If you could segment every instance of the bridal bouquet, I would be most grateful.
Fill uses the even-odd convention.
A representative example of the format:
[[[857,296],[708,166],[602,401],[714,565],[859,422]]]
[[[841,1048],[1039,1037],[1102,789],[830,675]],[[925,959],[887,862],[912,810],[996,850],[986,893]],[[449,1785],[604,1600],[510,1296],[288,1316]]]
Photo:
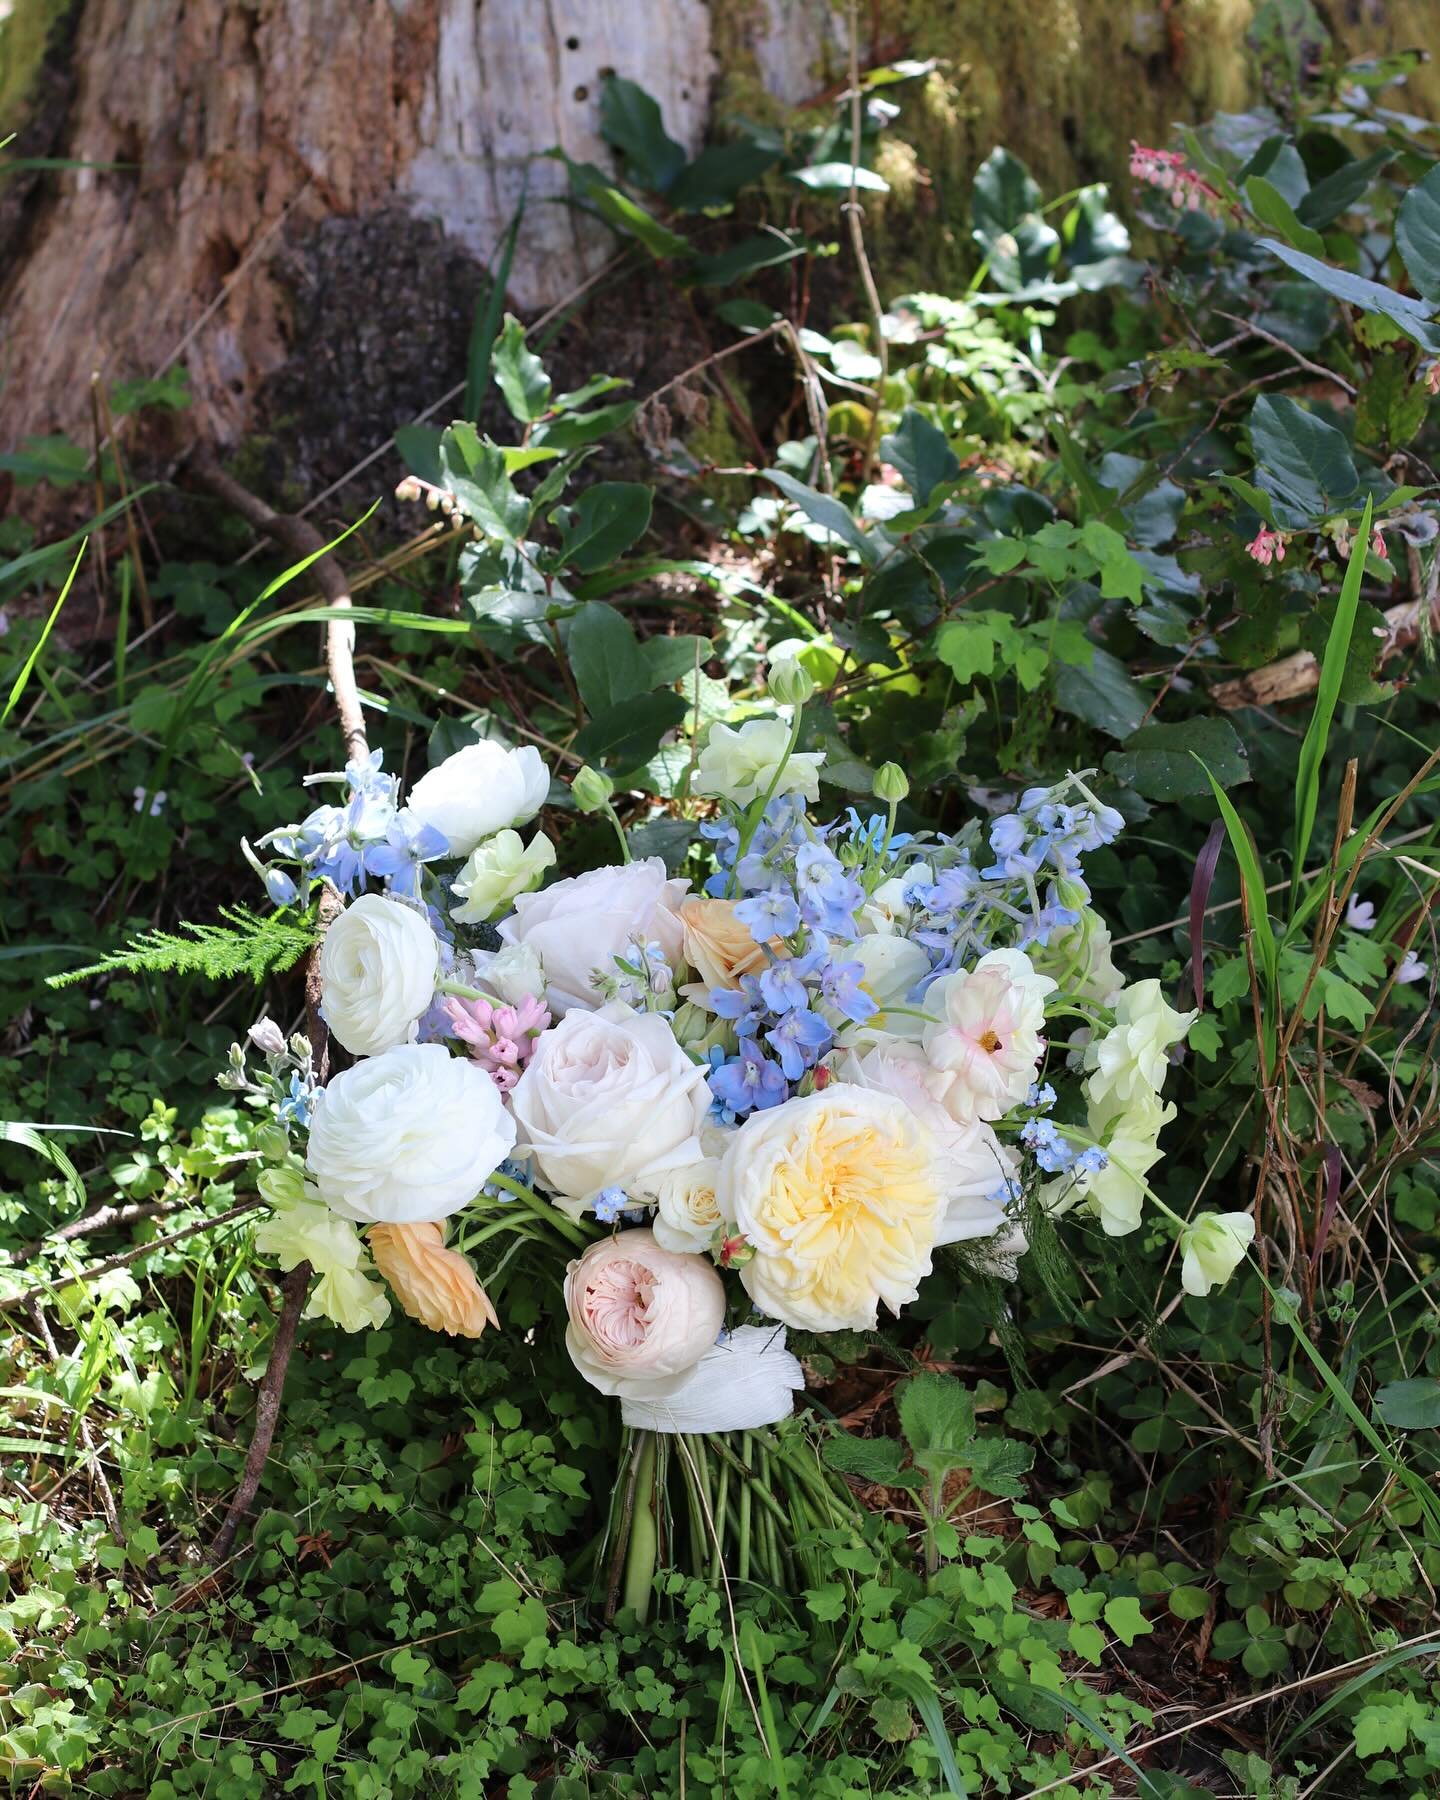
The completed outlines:
[[[627,1544],[658,1527],[665,1458],[679,1454],[692,1524],[718,1551],[773,1457],[802,1518],[826,1521],[847,1495],[813,1458],[787,1456],[788,1420],[805,1377],[787,1336],[870,1331],[911,1304],[945,1246],[966,1245],[950,1273],[1013,1277],[1028,1217],[1083,1212],[1114,1236],[1140,1226],[1161,1131],[1176,1109],[1161,1098],[1170,1055],[1194,1016],[1171,1008],[1154,979],[1125,985],[1083,877],[1084,856],[1118,835],[1124,820],[1076,774],[948,835],[896,830],[908,782],[894,763],[878,771],[874,816],[816,817],[824,756],[798,749],[811,678],[793,661],[771,668],[773,715],[710,725],[678,802],[693,831],[678,863],[634,857],[606,776],[581,768],[569,797],[615,829],[618,861],[559,875],[556,844],[536,822],[553,789],[538,751],[477,740],[402,791],[378,754],[331,777],[339,796],[245,851],[279,905],[303,904],[326,883],[345,899],[320,948],[321,1016],[352,1062],[318,1088],[308,1044],[261,1020],[221,1079],[275,1110],[261,1190],[273,1208],[255,1238],[260,1252],[318,1273],[308,1310],[353,1331],[382,1323],[392,1302],[436,1331],[474,1338],[499,1321],[478,1271],[517,1232],[554,1256],[557,1331],[584,1380],[619,1403],[628,1443],[618,1536]],[[1250,1216],[1203,1214],[1178,1229],[1185,1288],[1203,1294],[1244,1256]],[[625,1592],[643,1613],[645,1553]]]

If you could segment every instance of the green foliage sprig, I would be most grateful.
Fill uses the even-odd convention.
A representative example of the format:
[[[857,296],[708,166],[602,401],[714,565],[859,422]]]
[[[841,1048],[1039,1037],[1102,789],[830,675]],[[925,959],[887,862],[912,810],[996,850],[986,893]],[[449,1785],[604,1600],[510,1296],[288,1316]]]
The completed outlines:
[[[60,989],[96,975],[123,973],[159,973],[198,974],[207,980],[222,981],[248,975],[257,985],[268,975],[289,970],[319,939],[312,913],[292,919],[277,914],[262,918],[243,906],[221,908],[221,917],[229,924],[182,924],[179,933],[153,929],[95,963],[46,978],[49,986]]]

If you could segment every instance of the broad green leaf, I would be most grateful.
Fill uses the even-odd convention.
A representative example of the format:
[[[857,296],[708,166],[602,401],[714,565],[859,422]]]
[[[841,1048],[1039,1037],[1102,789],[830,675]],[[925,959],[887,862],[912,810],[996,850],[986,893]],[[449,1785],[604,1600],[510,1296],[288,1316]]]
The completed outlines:
[[[1056,704],[1063,710],[1115,739],[1126,740],[1140,727],[1149,706],[1149,696],[1132,681],[1124,663],[1103,649],[1095,648],[1088,663],[1061,664],[1055,668],[1053,679]]]
[[[759,269],[781,265],[804,254],[809,244],[801,233],[773,231],[744,240],[715,255],[693,257],[682,272],[682,278],[687,285],[728,287]]]
[[[1412,282],[1433,308],[1440,305],[1440,163],[1429,170],[1424,180],[1409,189],[1397,213],[1395,228],[1395,242]]]
[[[601,97],[600,134],[626,157],[630,177],[639,185],[657,193],[666,194],[687,161],[684,148],[669,137],[665,129],[660,107],[653,97],[631,80],[611,75],[605,80]]]
[[[582,606],[571,623],[565,645],[580,696],[592,718],[605,714],[621,702],[648,691],[649,685],[640,646],[628,621],[615,607],[593,600]]]
[[[619,429],[630,421],[638,408],[634,401],[620,401],[585,412],[571,413],[546,419],[537,425],[531,435],[531,443],[562,451],[574,449],[593,443]]]
[[[1394,158],[1395,151],[1386,149],[1365,158],[1350,161],[1311,187],[1295,206],[1296,215],[1301,223],[1322,231],[1352,208],[1367,192],[1375,176]]]
[[[1325,245],[1321,235],[1301,222],[1287,199],[1264,176],[1252,175],[1243,185],[1252,212],[1261,224],[1278,233],[1291,245],[1316,257],[1323,257]]]
[[[561,565],[588,574],[610,565],[641,537],[649,525],[654,491],[644,483],[602,482],[583,490],[573,506],[563,508],[551,517],[561,526],[561,540],[556,553]]]
[[[1138,1637],[1150,1634],[1154,1629],[1153,1624],[1145,1618],[1141,1610],[1139,1600],[1133,1596],[1121,1596],[1107,1602],[1103,1611],[1104,1622],[1126,1647],[1132,1646]]]
[[[549,407],[552,384],[539,357],[526,347],[526,329],[514,315],[507,313],[493,352],[494,376],[513,417],[526,424],[537,420]]]
[[[1376,1415],[1386,1424],[1401,1430],[1440,1429],[1440,1378],[1422,1377],[1395,1381],[1382,1386],[1376,1393],[1374,1399]]]
[[[697,661],[702,662],[712,654],[712,644],[707,638],[683,634],[674,636],[658,635],[642,641],[641,650],[648,688],[670,686],[684,678],[691,689],[689,704],[693,710],[694,700],[692,680]]]
[[[1059,233],[1040,216],[1041,192],[1023,163],[1004,148],[997,148],[982,162],[973,179],[971,207],[972,237],[986,255],[996,286],[1012,290],[1045,279],[1057,260],[1060,244]]]
[[[1171,1590],[1167,1597],[1167,1608],[1173,1616],[1184,1621],[1193,1621],[1204,1617],[1210,1608],[1211,1601],[1209,1593],[1203,1588],[1192,1585],[1181,1585]]]
[[[866,1481],[885,1486],[912,1485],[915,1478],[903,1469],[906,1454],[904,1445],[889,1437],[864,1438],[839,1432],[825,1439],[822,1450],[824,1461],[839,1472],[856,1476]]]
[[[638,241],[658,260],[681,256],[689,250],[689,240],[669,229],[612,183],[601,170],[590,164],[578,164],[565,157],[575,197],[615,230]]]
[[[961,686],[969,686],[978,675],[992,675],[995,667],[997,635],[988,615],[965,615],[946,621],[936,635],[935,650],[937,657],[951,669]]]
[[[1110,452],[1103,457],[1099,466],[1099,482],[1119,494],[1121,513],[1129,528],[1129,536],[1142,548],[1153,549],[1170,542],[1175,536],[1186,499],[1184,490],[1172,480],[1156,480],[1161,465],[1117,452]]]
[[[682,696],[666,688],[654,693],[638,693],[609,709],[594,715],[573,742],[575,752],[590,761],[604,761],[624,771],[635,769],[653,757],[666,733],[683,723],[688,709]]]
[[[960,464],[942,431],[912,407],[903,412],[895,431],[882,437],[879,445],[881,456],[898,470],[918,505],[925,505],[936,487],[952,480],[959,474]]]
[[[915,1465],[939,1482],[949,1470],[967,1466],[975,1429],[975,1406],[973,1397],[956,1377],[933,1373],[922,1373],[909,1378],[900,1388],[898,1406],[902,1429]]]
[[[1070,1623],[1067,1630],[1067,1640],[1071,1650],[1094,1667],[1100,1666],[1108,1643],[1106,1636],[1096,1624],[1075,1621]]]
[[[1105,770],[1149,799],[1166,800],[1206,793],[1209,783],[1194,759],[1198,756],[1228,789],[1249,778],[1245,747],[1228,720],[1221,718],[1199,718],[1173,723],[1153,723],[1142,727],[1126,740],[1123,748],[1105,756]]]
[[[877,559],[876,545],[868,538],[847,508],[832,496],[822,494],[781,469],[763,471],[764,478],[770,481],[811,519],[856,551],[866,563],[873,565]]]
[[[690,212],[731,205],[741,190],[755,182],[780,158],[780,150],[741,140],[733,144],[708,146],[676,176],[667,191],[667,199],[674,208]]]
[[[1433,354],[1440,355],[1440,329],[1431,319],[1432,307],[1429,303],[1402,295],[1392,289],[1349,273],[1273,239],[1261,239],[1259,245],[1335,298],[1368,313],[1377,314],[1390,319],[1418,343]]]
[[[1257,484],[1272,496],[1279,523],[1300,528],[1336,510],[1355,494],[1359,479],[1345,434],[1285,396],[1264,395],[1255,400],[1248,426],[1257,466]]]

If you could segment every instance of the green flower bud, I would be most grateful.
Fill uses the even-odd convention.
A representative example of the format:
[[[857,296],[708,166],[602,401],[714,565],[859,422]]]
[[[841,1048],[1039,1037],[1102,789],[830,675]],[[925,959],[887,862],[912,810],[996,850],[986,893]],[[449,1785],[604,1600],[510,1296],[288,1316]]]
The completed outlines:
[[[275,1123],[269,1123],[260,1127],[256,1134],[256,1146],[260,1154],[267,1162],[280,1163],[290,1151],[290,1143],[288,1134],[283,1127]]]
[[[572,782],[572,795],[579,810],[587,814],[598,811],[607,805],[614,792],[614,783],[600,771],[586,765],[577,773]]]
[[[815,679],[796,659],[786,657],[771,663],[768,679],[769,692],[777,703],[796,707],[805,705],[816,691]]]
[[[1061,906],[1073,911],[1084,911],[1090,898],[1087,888],[1081,883],[1068,876],[1061,875],[1056,881],[1056,899]]]
[[[873,790],[876,797],[888,805],[894,805],[904,800],[910,791],[909,781],[900,766],[893,762],[886,762],[874,773]]]

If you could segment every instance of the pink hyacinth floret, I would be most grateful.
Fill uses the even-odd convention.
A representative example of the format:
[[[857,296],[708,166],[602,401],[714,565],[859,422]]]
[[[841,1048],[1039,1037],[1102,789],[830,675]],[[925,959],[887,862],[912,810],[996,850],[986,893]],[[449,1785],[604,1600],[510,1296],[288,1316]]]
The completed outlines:
[[[1247,553],[1258,563],[1265,565],[1284,560],[1286,544],[1283,534],[1268,527],[1262,527],[1255,537],[1246,547]]]
[[[503,1094],[514,1087],[533,1051],[537,1037],[552,1024],[549,1009],[536,998],[528,996],[515,1005],[494,1005],[486,999],[447,998],[443,1006],[455,1036],[467,1044],[470,1056],[481,1064]]]

